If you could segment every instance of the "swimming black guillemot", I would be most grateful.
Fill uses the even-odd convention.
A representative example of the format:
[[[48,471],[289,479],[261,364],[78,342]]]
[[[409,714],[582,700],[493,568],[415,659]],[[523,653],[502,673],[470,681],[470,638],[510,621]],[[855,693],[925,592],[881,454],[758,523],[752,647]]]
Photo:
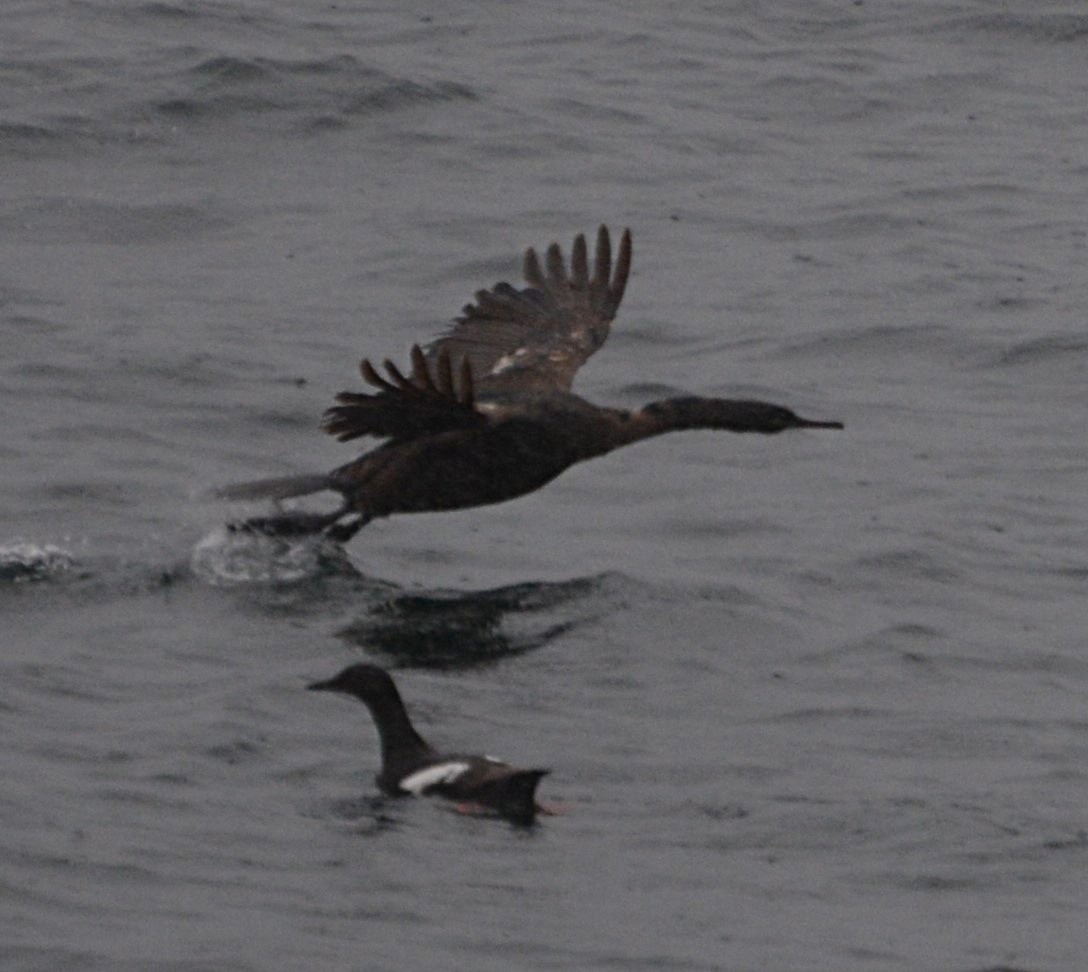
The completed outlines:
[[[382,792],[390,796],[421,795],[438,795],[457,802],[467,809],[482,808],[492,811],[519,825],[531,825],[539,809],[534,797],[539,780],[550,772],[546,769],[520,769],[486,756],[440,754],[424,741],[412,725],[399,692],[391,676],[379,666],[360,663],[349,666],[331,679],[307,685],[309,690],[338,692],[356,697],[367,706],[375,722],[381,742],[382,768],[375,780]]]

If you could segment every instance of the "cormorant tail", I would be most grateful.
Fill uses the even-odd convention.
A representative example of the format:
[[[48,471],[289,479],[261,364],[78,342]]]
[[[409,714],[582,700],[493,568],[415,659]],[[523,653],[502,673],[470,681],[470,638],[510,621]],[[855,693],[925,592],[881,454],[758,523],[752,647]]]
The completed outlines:
[[[272,478],[234,484],[219,488],[213,494],[218,498],[233,500],[251,500],[262,499],[281,500],[306,495],[324,490],[333,489],[328,474],[314,474]]]

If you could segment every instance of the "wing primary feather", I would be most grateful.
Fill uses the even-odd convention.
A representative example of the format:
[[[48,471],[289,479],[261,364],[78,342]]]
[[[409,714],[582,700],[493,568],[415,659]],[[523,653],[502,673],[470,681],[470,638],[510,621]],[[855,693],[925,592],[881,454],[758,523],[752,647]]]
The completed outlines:
[[[468,356],[462,358],[460,372],[460,403],[467,408],[474,408],[474,381],[472,368]]]
[[[525,279],[532,287],[541,288],[545,287],[545,279],[542,272],[538,256],[534,248],[530,247],[525,252],[523,264],[523,275]]]
[[[553,285],[561,285],[566,282],[567,277],[561,250],[557,243],[551,243],[546,252],[546,265],[549,283]]]
[[[418,387],[401,373],[394,363],[388,359],[383,360],[383,366],[395,383],[397,388],[402,391],[419,391]]]
[[[625,229],[622,237],[614,271],[609,288],[609,313],[613,316],[623,297],[628,280],[631,266],[632,243],[630,229]]]
[[[436,369],[438,382],[437,383],[438,391],[446,397],[455,398],[454,392],[452,369],[450,355],[448,349],[442,349],[438,356]]]
[[[423,351],[418,344],[414,344],[411,349],[412,375],[415,384],[424,390],[434,392],[438,391],[430,374]]]
[[[584,234],[578,234],[574,240],[571,256],[571,281],[576,288],[585,289],[588,285],[588,266],[586,242]]]
[[[395,387],[380,375],[374,368],[368,359],[363,359],[360,365],[360,370],[363,377],[367,382],[373,386],[386,391],[396,391]]]
[[[611,243],[609,233],[606,226],[600,225],[598,232],[595,256],[595,266],[593,284],[595,288],[607,289],[609,287],[611,272]]]

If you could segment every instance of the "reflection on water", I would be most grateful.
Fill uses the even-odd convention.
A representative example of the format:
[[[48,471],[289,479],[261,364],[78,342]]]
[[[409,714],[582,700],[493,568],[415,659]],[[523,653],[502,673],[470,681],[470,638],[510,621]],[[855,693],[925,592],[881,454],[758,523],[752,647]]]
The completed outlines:
[[[355,832],[361,835],[378,835],[396,828],[400,822],[398,817],[392,811],[394,802],[398,799],[384,796],[359,796],[329,801],[326,808],[330,816],[353,825]]]
[[[455,669],[485,665],[541,647],[584,622],[596,619],[609,609],[610,596],[624,580],[612,574],[553,582],[525,582],[488,590],[466,591],[443,589],[406,591],[394,583],[361,574],[340,546],[318,537],[276,538],[218,528],[196,544],[189,563],[194,577],[211,585],[245,590],[269,613],[297,616],[351,611],[350,618],[337,635],[389,666]]]
[[[604,589],[606,577],[591,577],[551,583],[533,582],[474,592],[443,591],[395,594],[371,605],[366,613],[339,632],[341,637],[373,654],[385,655],[384,662],[394,667],[418,667],[454,669],[484,665],[540,647],[576,626],[601,614],[606,609],[597,595]]]

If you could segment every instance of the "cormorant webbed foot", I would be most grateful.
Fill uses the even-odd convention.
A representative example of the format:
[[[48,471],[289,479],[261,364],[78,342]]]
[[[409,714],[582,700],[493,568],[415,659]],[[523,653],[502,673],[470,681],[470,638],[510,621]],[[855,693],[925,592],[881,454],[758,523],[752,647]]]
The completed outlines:
[[[324,530],[324,536],[337,543],[344,544],[350,541],[356,534],[363,527],[369,522],[370,518],[364,515],[360,515],[352,519],[347,520],[341,523],[335,523]]]
[[[333,514],[314,514],[299,512],[291,512],[265,517],[257,517],[228,524],[228,529],[233,533],[251,533],[280,538],[300,537],[320,533],[336,521],[343,514],[339,511]]]

